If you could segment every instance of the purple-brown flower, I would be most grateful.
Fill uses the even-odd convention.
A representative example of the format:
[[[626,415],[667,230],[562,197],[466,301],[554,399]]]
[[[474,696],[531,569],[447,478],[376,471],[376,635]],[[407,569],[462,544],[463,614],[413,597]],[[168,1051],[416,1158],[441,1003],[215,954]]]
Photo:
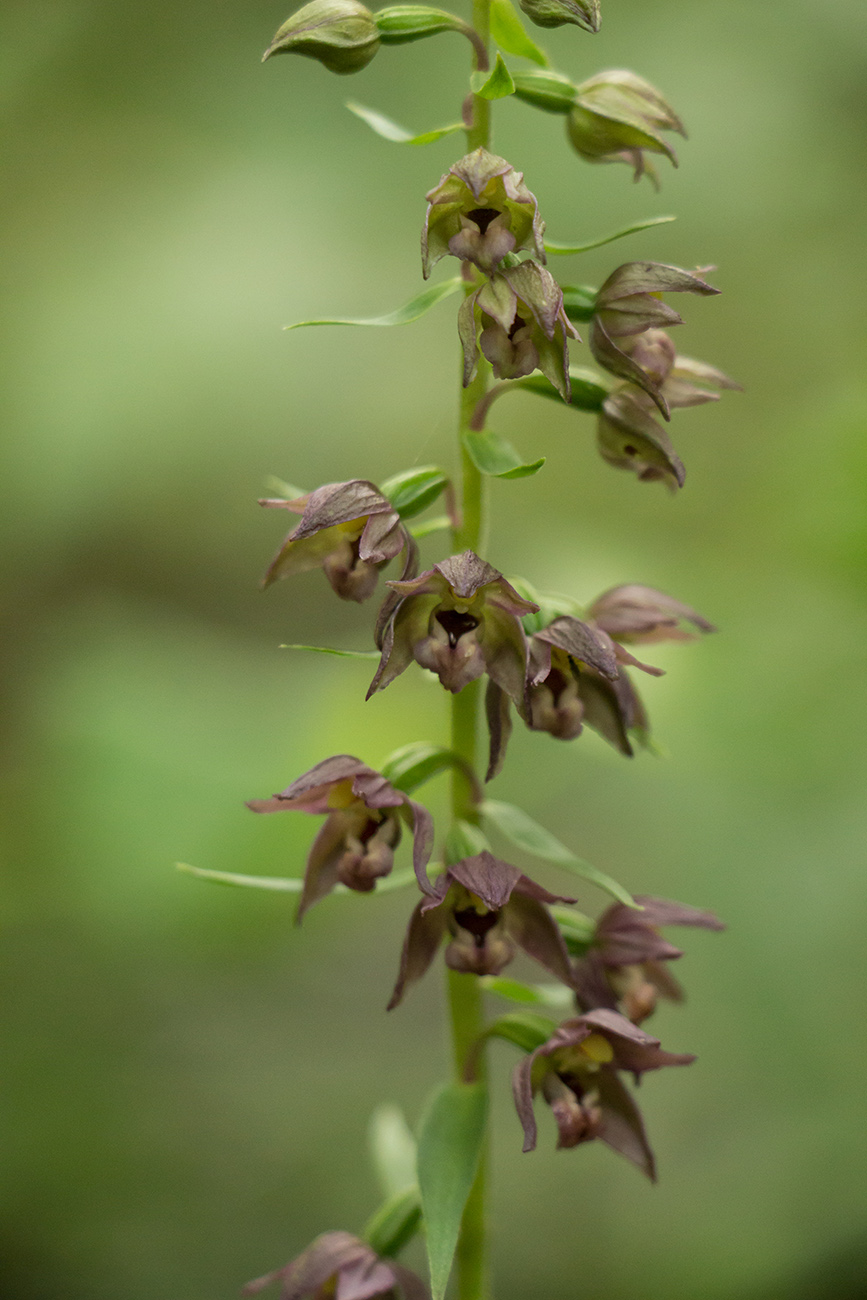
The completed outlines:
[[[636,897],[643,912],[617,903],[608,908],[597,921],[593,943],[588,953],[575,963],[578,1003],[586,1012],[599,1008],[621,1009],[630,1021],[638,1025],[654,1012],[659,996],[679,1003],[684,998],[683,989],[667,970],[666,964],[684,955],[661,935],[658,926],[683,925],[721,931],[726,927],[712,912],[698,909],[673,901],[651,897]]]
[[[412,580],[387,583],[400,599],[384,631],[381,661],[368,692],[368,697],[390,684],[413,661],[437,674],[444,687],[454,694],[486,672],[513,700],[523,696],[527,662],[527,643],[519,618],[538,609],[534,603],[522,598],[498,571],[470,551],[444,560]]]
[[[507,254],[530,248],[543,263],[545,259],[543,239],[544,229],[535,197],[525,186],[522,173],[518,172],[504,159],[479,148],[454,164],[427,195],[428,207],[422,235],[423,278],[428,278],[433,267],[443,256],[451,255],[473,263],[489,274]]]
[[[567,134],[576,151],[589,162],[607,163],[620,161],[632,166],[636,182],[646,173],[658,189],[656,169],[645,157],[646,152],[665,154],[676,168],[678,160],[673,149],[663,137],[660,131],[671,130],[685,136],[683,125],[678,116],[654,86],[631,72],[620,69],[600,72],[577,87],[567,122]]]
[[[368,892],[375,888],[376,881],[390,873],[404,822],[413,828],[413,865],[421,888],[429,894],[432,888],[425,872],[433,844],[433,822],[427,810],[394,787],[382,775],[351,756],[339,755],[321,762],[271,799],[250,801],[247,806],[257,814],[295,810],[327,816],[309,852],[297,917],[299,922],[310,906],[328,894],[338,882],[358,892]]]
[[[378,571],[405,547],[414,553],[414,549],[397,511],[372,483],[365,480],[351,481],[324,485],[311,493],[294,500],[266,499],[259,503],[267,507],[284,509],[302,515],[300,523],[285,539],[265,574],[262,586],[267,587],[277,579],[321,567],[337,595],[344,599],[360,602],[372,595],[378,579]]]
[[[341,1231],[323,1233],[300,1255],[285,1266],[247,1284],[243,1289],[243,1296],[254,1296],[273,1282],[281,1283],[280,1300],[301,1300],[308,1296],[316,1300],[372,1300],[376,1297],[387,1297],[391,1300],[399,1293],[406,1300],[430,1300],[427,1288],[416,1275],[392,1259],[378,1257],[370,1246],[351,1234]]]
[[[464,300],[459,310],[458,324],[464,357],[464,386],[469,384],[475,371],[480,347],[498,379],[517,379],[540,369],[565,400],[569,402],[570,388],[567,337],[580,338],[564,311],[562,290],[548,271],[531,259],[497,273]],[[476,306],[480,309],[482,330],[477,342]]]
[[[618,1075],[619,1070],[629,1071],[638,1080],[644,1072],[670,1065],[686,1065],[695,1060],[694,1056],[664,1052],[657,1041],[615,1011],[600,1009],[563,1022],[549,1040],[517,1064],[513,1077],[514,1100],[525,1133],[524,1152],[534,1150],[538,1136],[532,1097],[540,1091],[552,1109],[558,1130],[558,1148],[570,1148],[596,1137],[637,1165],[652,1181],[656,1180],[655,1160],[637,1106]]]
[[[429,968],[443,939],[449,937],[444,960],[452,970],[480,975],[496,975],[511,961],[519,947],[559,979],[571,987],[572,976],[569,958],[561,935],[545,904],[572,903],[576,900],[552,894],[521,873],[518,869],[486,851],[453,864],[436,882],[431,896],[420,901],[410,919],[404,943],[398,979],[388,1009],[398,1006],[408,985],[420,979]]]

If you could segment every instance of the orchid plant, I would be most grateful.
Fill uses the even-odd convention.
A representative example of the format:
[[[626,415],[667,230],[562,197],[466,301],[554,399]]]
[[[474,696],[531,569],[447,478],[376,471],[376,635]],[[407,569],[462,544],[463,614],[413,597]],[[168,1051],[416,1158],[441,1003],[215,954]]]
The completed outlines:
[[[428,1295],[427,1284],[396,1260],[417,1232],[426,1237],[432,1300],[443,1300],[455,1260],[459,1300],[482,1300],[491,1294],[486,1236],[487,1042],[496,1036],[518,1049],[512,1086],[526,1152],[537,1145],[536,1101],[548,1103],[562,1149],[598,1139],[655,1180],[655,1158],[626,1077],[695,1060],[666,1050],[643,1027],[659,999],[683,997],[667,966],[683,954],[660,933],[669,924],[722,929],[714,914],[667,900],[636,896],[582,860],[519,807],[486,797],[485,786],[503,768],[513,722],[572,741],[590,726],[625,757],[649,743],[649,720],[631,673],[661,674],[633,654],[634,648],[665,640],[688,640],[715,630],[694,608],[635,582],[604,592],[586,606],[504,575],[485,558],[486,479],[529,477],[545,462],[528,462],[486,423],[493,403],[518,390],[566,403],[595,421],[598,450],[607,464],[678,491],[686,473],[666,430],[673,410],[714,400],[736,384],[717,368],[678,354],[667,331],[683,321],[665,294],[715,295],[703,271],[637,260],[618,265],[599,288],[559,284],[546,265],[548,256],[580,253],[671,218],[639,222],[590,245],[553,244],[523,172],[492,151],[491,118],[495,101],[513,94],[533,109],[564,117],[568,141],[582,160],[624,164],[658,184],[651,154],[678,161],[664,133],[684,133],[680,118],[656,89],[631,71],[603,71],[578,84],[554,69],[509,0],[473,0],[472,22],[440,9],[406,3],[371,12],[357,0],[311,0],[280,28],[264,55],[301,53],[339,74],[360,73],[383,47],[455,31],[470,42],[472,67],[460,122],[415,136],[373,109],[348,106],[387,142],[428,144],[464,130],[467,150],[429,190],[421,238],[423,278],[441,262],[456,258],[458,273],[424,289],[406,306],[373,321],[308,321],[301,324],[409,324],[443,300],[461,295],[455,324],[463,359],[455,474],[433,465],[397,473],[386,482],[343,481],[265,499],[262,506],[300,516],[266,570],[264,586],[319,567],[338,598],[359,602],[381,598],[371,635],[379,658],[367,697],[419,668],[438,677],[452,711],[449,748],[411,737],[376,770],[355,755],[328,756],[277,794],[248,803],[259,815],[292,810],[324,817],[300,879],[273,880],[186,868],[202,877],[299,892],[298,920],[336,888],[364,892],[403,887],[417,890],[402,949],[395,937],[396,982],[388,1010],[396,1008],[444,951],[455,1075],[436,1092],[415,1138],[393,1107],[380,1112],[373,1129],[393,1192],[357,1236],[331,1227],[289,1264],[247,1285],[247,1295],[279,1282],[282,1300]],[[491,851],[484,828],[492,824],[513,844],[605,889],[615,900],[595,921]],[[572,24],[591,35],[600,29],[599,0],[519,0],[526,18],[543,29]],[[438,828],[415,792],[443,771],[451,774],[451,824]],[[546,981],[531,984],[501,975],[520,949],[544,970]],[[419,538],[448,533],[450,553],[419,573]],[[585,331],[596,370],[571,365],[580,328]],[[412,869],[393,870],[403,832],[412,834]],[[490,1017],[484,994],[512,1002],[513,1010]],[[509,67],[504,56],[536,65],[529,71]],[[417,522],[440,499],[445,513]],[[380,572],[397,563],[383,590]]]

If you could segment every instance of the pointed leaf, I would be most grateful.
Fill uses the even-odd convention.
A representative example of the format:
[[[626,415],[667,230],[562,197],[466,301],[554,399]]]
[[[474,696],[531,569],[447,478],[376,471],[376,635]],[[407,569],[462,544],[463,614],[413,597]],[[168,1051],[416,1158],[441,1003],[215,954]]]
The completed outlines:
[[[464,129],[463,123],[458,122],[415,135],[378,111],[364,106],[354,101],[347,101],[346,108],[363,121],[379,136],[391,142],[419,146],[431,143]]]
[[[532,1012],[514,1012],[506,1015],[491,1024],[485,1031],[485,1037],[496,1037],[512,1043],[525,1052],[532,1052],[548,1040],[556,1030],[556,1024],[548,1018]]]
[[[666,215],[639,221],[613,233],[584,244],[563,244],[545,241],[545,251],[553,255],[562,255],[579,254],[602,246],[643,230],[675,221],[677,217],[670,215]]]
[[[508,68],[501,56],[498,52],[493,70],[489,73],[484,71],[476,71],[471,74],[470,83],[473,93],[487,100],[496,100],[514,94],[515,90],[515,85]]]
[[[396,788],[407,794],[440,773],[454,767],[465,768],[466,764],[456,753],[444,747],[424,742],[413,742],[395,750],[380,767],[381,774]]]
[[[382,1205],[365,1226],[362,1235],[378,1256],[387,1258],[396,1256],[409,1242],[421,1226],[421,1207],[420,1194],[417,1186],[411,1186],[398,1193]]]
[[[490,31],[492,37],[500,47],[508,53],[529,59],[543,67],[547,67],[549,61],[546,55],[534,42],[526,31],[510,0],[491,0],[490,9]]]
[[[487,1092],[483,1085],[454,1083],[444,1086],[436,1095],[422,1122],[418,1148],[418,1173],[425,1224],[431,1278],[432,1300],[443,1300],[459,1235],[461,1217],[475,1177],[485,1136],[487,1113]]]
[[[545,463],[545,456],[533,462],[523,462],[511,444],[504,438],[490,430],[480,432],[469,431],[464,434],[464,442],[469,455],[478,470],[485,475],[503,478],[519,478],[535,474]]]
[[[590,412],[598,412],[611,392],[599,375],[592,371],[570,366],[570,378],[571,392],[570,405],[578,409]],[[535,374],[514,382],[514,387],[526,390],[562,403],[561,396],[551,383],[543,375]]]
[[[303,878],[281,878],[254,876],[200,868],[183,863],[176,863],[176,868],[181,872],[226,885],[247,887],[281,892],[300,893],[303,886]]]
[[[443,531],[453,528],[452,520],[448,516],[444,515],[438,516],[411,527],[409,530],[411,534],[415,539],[420,540],[437,532]]]
[[[598,886],[620,902],[640,910],[629,892],[612,878],[577,856],[552,834],[515,805],[493,800],[485,800],[480,806],[481,814],[494,823],[501,833],[514,844],[537,857],[553,862]]]
[[[479,827],[462,819],[458,819],[453,822],[447,835],[444,847],[444,853],[447,864],[451,865],[467,857],[475,856],[485,851],[490,851],[490,845],[486,837]]]
[[[461,277],[455,277],[427,288],[402,307],[381,317],[351,319],[347,318],[336,318],[308,320],[285,326],[285,331],[303,327],[331,325],[382,327],[400,326],[412,323],[420,318],[441,301],[459,291],[464,286]]]
[[[305,651],[342,657],[361,659],[377,659],[381,657],[379,651],[361,651],[345,650],[333,648],[299,644],[281,644],[278,648],[292,650]]]
[[[409,1128],[402,1110],[396,1104],[384,1103],[376,1108],[371,1117],[368,1133],[369,1148],[379,1183],[385,1197],[390,1199],[416,1185],[416,1142]]]
[[[409,518],[421,512],[438,497],[449,480],[442,470],[432,465],[405,471],[393,476],[380,485],[381,491],[403,518]]]
[[[516,980],[499,976],[485,976],[480,978],[480,984],[484,990],[511,1001],[530,1005],[545,1006],[561,1009],[571,1009],[574,1005],[574,993],[563,984],[529,985]]]

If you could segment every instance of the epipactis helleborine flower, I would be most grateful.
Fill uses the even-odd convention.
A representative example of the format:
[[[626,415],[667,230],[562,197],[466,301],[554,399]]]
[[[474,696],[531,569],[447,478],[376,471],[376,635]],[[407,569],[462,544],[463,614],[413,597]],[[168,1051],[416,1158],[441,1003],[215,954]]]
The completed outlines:
[[[271,799],[249,801],[247,806],[257,814],[297,810],[327,816],[309,852],[297,917],[299,922],[308,908],[329,893],[338,882],[357,892],[371,892],[378,879],[391,873],[395,849],[401,837],[401,820],[413,828],[413,864],[420,887],[429,894],[432,888],[425,872],[433,844],[433,822],[428,810],[391,785],[382,775],[350,755],[339,755],[321,762]]]
[[[671,107],[651,84],[629,71],[613,70],[600,73],[577,86],[575,100],[567,122],[567,134],[576,151],[588,161],[606,163],[622,161],[632,166],[636,182],[645,172],[657,188],[658,184],[655,168],[645,159],[645,152],[664,154],[677,167],[676,153],[660,134],[660,130],[672,130],[685,137],[684,126]]]
[[[414,548],[392,504],[368,480],[353,480],[348,482],[328,484],[294,500],[266,499],[259,501],[262,506],[284,509],[302,515],[300,523],[285,539],[265,574],[262,584],[265,588],[278,579],[321,567],[334,590],[340,598],[362,602],[372,594],[378,581],[378,571],[405,547],[414,554]]]
[[[670,900],[641,896],[635,899],[645,910],[639,911],[619,903],[609,907],[597,921],[593,943],[588,953],[575,963],[578,1002],[585,1011],[601,1008],[622,1009],[629,1020],[638,1025],[654,1012],[659,996],[678,1003],[684,1000],[683,990],[664,965],[684,955],[660,934],[658,926],[687,925],[720,932],[726,927],[712,912],[698,909]]]
[[[611,466],[633,472],[641,482],[662,481],[673,493],[685,483],[685,467],[676,452],[666,430],[653,416],[654,403],[642,390],[630,384],[611,393],[604,401],[597,419],[597,448],[602,458]]]
[[[463,300],[458,315],[458,327],[464,355],[464,385],[469,385],[475,371],[480,347],[498,379],[516,379],[540,370],[567,402],[571,398],[567,337],[581,338],[564,311],[562,290],[548,271],[530,259],[496,274]],[[477,342],[476,305],[481,313],[481,333]]]
[[[656,1180],[655,1160],[637,1106],[618,1075],[619,1070],[629,1071],[638,1080],[642,1073],[670,1065],[686,1065],[697,1059],[692,1055],[672,1054],[662,1050],[659,1042],[615,1011],[600,1009],[563,1022],[549,1040],[517,1064],[513,1077],[514,1100],[525,1133],[524,1152],[536,1147],[537,1131],[532,1098],[539,1090],[550,1105],[558,1127],[558,1148],[570,1148],[596,1137],[637,1165],[652,1181]]]
[[[433,267],[443,256],[451,255],[473,263],[486,273],[490,273],[507,254],[528,248],[544,263],[545,257],[543,240],[544,228],[535,197],[525,186],[522,173],[518,172],[504,159],[479,148],[454,164],[427,196],[429,205],[422,234],[422,256],[424,279],[428,278]]]
[[[676,364],[675,346],[661,328],[681,324],[683,318],[658,296],[664,292],[687,292],[708,296],[719,292],[698,276],[669,265],[650,262],[634,262],[621,265],[611,274],[597,293],[589,342],[592,353],[599,364],[614,375],[638,386],[647,393],[665,418],[669,419],[671,405],[693,405],[696,400],[679,400],[691,396],[673,383],[668,394],[662,391]],[[721,373],[707,366],[708,382],[730,387],[737,387]],[[641,343],[639,337],[652,329],[653,337]],[[699,400],[714,400],[715,394],[706,392]]]
[[[278,30],[263,57],[263,62],[279,53],[295,53],[316,59],[333,72],[346,75],[359,71],[372,60],[380,46],[379,33],[372,13],[356,0],[312,0],[291,16]]]
[[[279,1281],[281,1285],[280,1300],[299,1300],[309,1296],[316,1300],[372,1300],[376,1297],[393,1297],[398,1292],[407,1300],[430,1300],[427,1288],[416,1275],[392,1259],[378,1257],[370,1246],[351,1234],[341,1231],[332,1231],[321,1235],[300,1255],[285,1266],[247,1284],[242,1291],[245,1296],[255,1295],[272,1283]]]
[[[537,605],[521,597],[497,570],[482,560],[471,550],[444,560],[412,580],[387,583],[401,597],[385,629],[380,663],[368,692],[368,697],[388,685],[414,661],[437,674],[443,686],[454,694],[485,672],[514,700],[523,697],[527,662],[527,643],[519,618],[538,609]]]
[[[418,903],[410,919],[404,943],[398,979],[388,1009],[399,1005],[407,985],[420,979],[429,968],[444,937],[450,937],[445,953],[446,964],[453,970],[480,975],[497,975],[513,958],[518,947],[570,987],[572,978],[569,956],[560,933],[545,903],[571,903],[576,900],[550,893],[515,868],[486,851],[451,865],[435,883],[432,895]]]

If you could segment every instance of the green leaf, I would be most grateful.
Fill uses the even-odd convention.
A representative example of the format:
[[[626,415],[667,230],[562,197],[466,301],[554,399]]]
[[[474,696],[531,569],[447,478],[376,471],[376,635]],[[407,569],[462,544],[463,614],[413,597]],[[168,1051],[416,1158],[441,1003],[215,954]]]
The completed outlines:
[[[275,476],[269,476],[266,480],[266,487],[287,500],[295,500],[305,495],[306,491]]]
[[[303,878],[280,878],[253,876],[200,868],[183,863],[176,863],[176,868],[181,872],[226,885],[247,887],[281,892],[300,893],[303,886]]]
[[[596,308],[597,289],[589,286],[562,286],[564,310],[571,321],[586,322],[592,321]]]
[[[393,476],[380,485],[380,491],[388,499],[403,518],[410,518],[426,509],[441,493],[449,480],[442,470],[432,465],[405,471]]]
[[[285,331],[303,327],[332,325],[382,327],[400,326],[412,323],[420,318],[441,301],[464,288],[464,281],[459,277],[456,277],[428,287],[401,308],[380,317],[351,319],[345,318],[336,318],[308,320],[285,326]]]
[[[592,371],[570,366],[571,399],[569,404],[577,409],[592,413],[599,412],[610,391],[600,376]],[[534,374],[513,382],[516,387],[563,403],[559,393],[545,376]]]
[[[525,1052],[531,1052],[548,1040],[558,1027],[552,1020],[533,1012],[511,1012],[494,1022],[485,1030],[485,1037],[497,1037],[512,1043]]]
[[[384,1196],[390,1199],[416,1185],[416,1143],[400,1107],[390,1103],[383,1103],[373,1112],[368,1129],[368,1141],[373,1164]]]
[[[515,90],[515,85],[508,68],[501,56],[498,52],[493,70],[489,73],[484,71],[477,71],[472,73],[470,79],[471,88],[474,94],[487,100],[496,100],[513,94]]]
[[[486,837],[479,827],[462,819],[456,819],[452,824],[447,835],[444,847],[444,855],[447,864],[452,864],[465,858],[475,856],[485,851],[490,851],[490,845]]]
[[[404,1189],[382,1205],[365,1226],[362,1236],[379,1257],[395,1257],[412,1238],[421,1226],[421,1206],[420,1195],[417,1185]]]
[[[484,1085],[453,1083],[444,1086],[435,1096],[422,1122],[418,1148],[418,1175],[426,1231],[431,1280],[432,1300],[443,1300],[458,1239],[461,1217],[475,1177],[485,1136],[487,1113],[487,1093]]]
[[[553,862],[594,884],[628,906],[641,910],[628,891],[612,878],[577,856],[552,834],[517,806],[499,801],[485,800],[480,806],[480,811],[484,817],[491,821],[510,842],[539,858]]]
[[[563,984],[529,985],[513,979],[497,976],[484,976],[478,981],[484,990],[511,1001],[532,1005],[538,1005],[561,1009],[570,1009],[574,1007],[574,993]]]
[[[671,215],[667,215],[643,220],[605,236],[590,242],[582,244],[562,244],[546,241],[544,245],[546,252],[555,255],[562,255],[579,254],[602,246],[643,230],[675,221],[676,217]]]
[[[426,742],[412,742],[393,752],[380,767],[381,774],[396,788],[407,794],[442,772],[454,767],[465,767],[463,760],[455,753],[449,749]]]
[[[492,37],[500,47],[508,53],[529,59],[545,68],[549,61],[546,55],[533,41],[525,29],[510,0],[491,0],[490,9],[490,31]]]
[[[545,456],[533,462],[523,462],[511,444],[504,438],[490,430],[480,431],[467,431],[463,436],[467,452],[478,470],[485,475],[509,479],[525,477],[537,473],[545,463]]]
[[[449,530],[453,527],[452,521],[447,515],[441,515],[433,518],[413,526],[409,530],[412,536],[418,540],[422,539],[437,532]]]
[[[356,651],[300,644],[281,644],[278,648],[301,651],[305,651],[342,657],[361,659],[379,659],[381,656],[379,651]]]
[[[391,142],[419,146],[431,143],[464,129],[463,123],[459,122],[414,135],[391,119],[375,110],[353,101],[347,101],[346,108],[363,121],[379,136]]]

